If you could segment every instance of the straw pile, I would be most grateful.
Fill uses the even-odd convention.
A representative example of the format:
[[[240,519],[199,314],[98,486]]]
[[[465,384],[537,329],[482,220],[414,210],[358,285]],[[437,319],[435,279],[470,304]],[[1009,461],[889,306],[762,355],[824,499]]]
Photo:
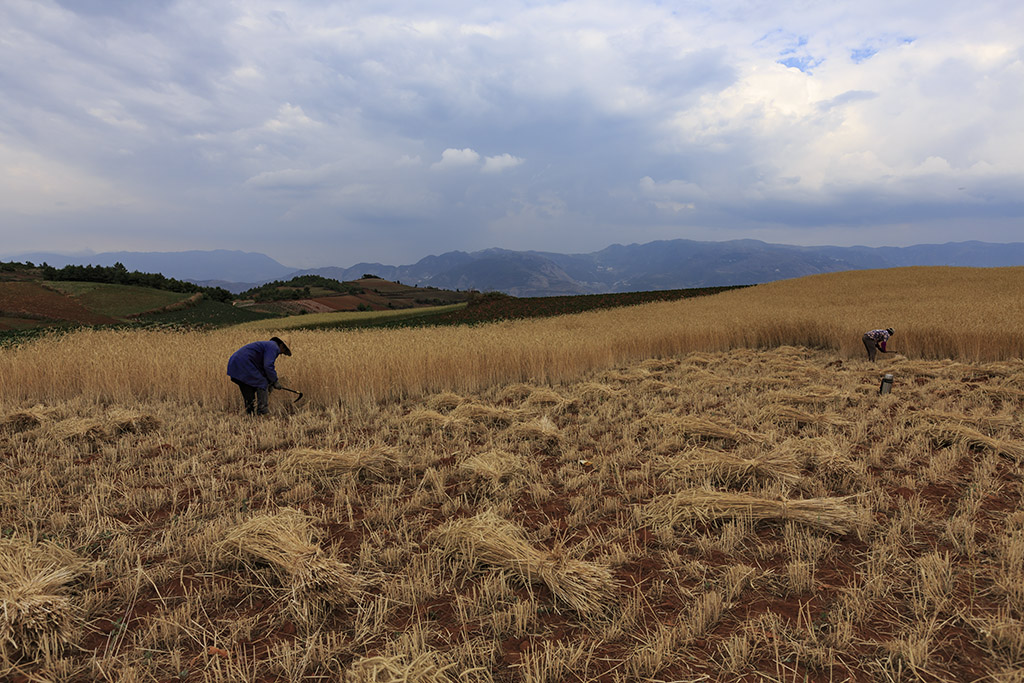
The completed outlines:
[[[291,606],[298,616],[306,618],[321,608],[346,604],[352,600],[360,585],[360,581],[347,564],[326,555],[316,543],[309,519],[299,510],[284,508],[275,513],[257,516],[234,528],[224,539],[223,545],[242,559],[254,558],[270,564],[276,571],[282,583],[290,592]]]
[[[445,415],[437,411],[429,409],[415,409],[408,414],[406,419],[414,428],[424,433],[435,431],[464,429],[473,426],[469,421],[450,415]]]
[[[525,469],[522,456],[493,450],[472,456],[459,463],[458,469],[477,477],[488,480],[495,484],[505,481],[517,474],[522,473]]]
[[[499,400],[506,402],[520,402],[530,395],[536,388],[530,385],[521,383],[518,383],[509,385],[502,389],[499,395]]]
[[[700,417],[685,415],[673,420],[670,426],[672,430],[688,439],[699,440],[697,441],[716,439],[734,443],[750,442],[758,440],[757,436],[724,421],[714,421]]]
[[[515,424],[507,430],[508,434],[522,446],[529,448],[538,448],[545,450],[557,447],[561,439],[558,429],[548,417],[545,416],[531,422]]]
[[[426,400],[426,405],[431,408],[438,411],[450,411],[465,402],[467,399],[453,392],[443,392],[432,396]]]
[[[448,672],[453,668],[455,664],[438,665],[436,654],[422,653],[410,659],[400,655],[392,656],[378,656],[360,659],[353,664],[344,679],[353,683],[449,683],[459,678],[450,676]]]
[[[690,478],[697,476],[708,476],[721,483],[738,484],[754,479],[774,479],[794,486],[801,481],[801,458],[793,451],[778,450],[758,453],[754,458],[745,458],[735,453],[708,449],[695,449],[663,460],[662,474],[675,474]]]
[[[567,557],[534,547],[528,542],[523,529],[490,511],[485,511],[473,517],[454,520],[436,530],[432,535],[444,551],[460,556],[473,565],[483,564],[501,568],[514,574],[525,583],[539,583],[547,586],[556,598],[580,614],[600,613],[610,602],[616,587],[611,571],[603,566]]]
[[[335,451],[307,448],[295,448],[285,452],[280,464],[287,469],[327,475],[349,473],[381,479],[394,469],[395,459],[391,453],[383,448],[353,449],[341,451]]]
[[[133,410],[114,409],[106,417],[109,432],[114,434],[131,433],[143,434],[155,430],[161,426],[161,421],[154,416]]]
[[[35,406],[31,408],[9,414],[0,421],[0,433],[17,433],[34,429],[49,419],[49,411],[41,406]]]
[[[1024,444],[1014,441],[998,439],[987,436],[977,430],[962,424],[951,423],[927,425],[922,427],[918,431],[929,438],[936,446],[943,447],[959,443],[971,449],[987,450],[1010,459],[1019,463],[1024,461]]]
[[[13,539],[1,539],[0,544],[0,657],[6,662],[16,661],[24,657],[31,659],[49,659],[58,655],[63,648],[74,641],[80,614],[67,591],[67,586],[83,572],[86,563],[71,552],[54,546],[36,546],[27,542]]]
[[[623,392],[609,385],[598,382],[585,382],[576,386],[576,394],[585,399],[606,399],[622,394]]]
[[[840,534],[848,533],[862,526],[862,511],[850,503],[856,496],[786,500],[775,500],[760,498],[746,494],[696,490],[690,490],[658,497],[641,508],[641,515],[658,523],[673,525],[689,520],[707,521],[725,518],[747,518],[756,521],[775,520],[796,522]]]
[[[54,425],[54,435],[60,440],[65,441],[72,440],[97,441],[106,439],[108,434],[106,425],[98,419],[87,417],[72,417],[60,421]]]
[[[514,413],[508,410],[480,404],[467,402],[456,407],[452,414],[455,418],[488,425],[506,426],[514,421]]]

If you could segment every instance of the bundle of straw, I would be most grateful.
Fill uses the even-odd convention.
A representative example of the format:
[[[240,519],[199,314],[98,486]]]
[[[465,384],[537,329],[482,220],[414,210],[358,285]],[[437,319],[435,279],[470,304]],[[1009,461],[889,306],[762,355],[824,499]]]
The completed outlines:
[[[753,479],[774,479],[790,485],[797,485],[801,480],[801,461],[795,452],[779,450],[759,453],[754,458],[745,458],[735,453],[708,449],[695,449],[664,460],[662,473],[674,473],[689,477],[705,475],[723,483],[740,483]]]
[[[0,432],[17,433],[33,429],[41,424],[49,418],[49,414],[47,410],[41,406],[35,406],[28,409],[12,413],[4,417],[0,422]]]
[[[120,434],[128,432],[140,434],[155,430],[161,426],[161,421],[155,416],[133,410],[121,409],[114,409],[105,416],[109,431],[114,434]]]
[[[234,528],[224,539],[223,546],[243,558],[254,557],[273,566],[291,593],[293,607],[302,614],[309,613],[309,603],[331,606],[348,604],[360,587],[360,579],[351,571],[350,566],[326,555],[314,541],[314,536],[309,519],[299,510],[284,508],[275,513],[256,516]]]
[[[455,520],[439,528],[432,534],[444,551],[459,555],[472,564],[490,565],[515,573],[524,583],[540,583],[546,585],[555,597],[577,612],[583,614],[600,613],[608,604],[616,586],[610,570],[604,566],[566,557],[535,548],[528,543],[523,529],[490,511],[485,511],[473,517]]]
[[[106,426],[98,419],[86,417],[72,417],[63,420],[54,425],[55,436],[61,440],[76,440],[95,441],[107,439],[108,434]]]
[[[80,617],[80,613],[67,593],[67,586],[81,574],[85,566],[85,561],[66,550],[56,549],[52,552],[24,541],[3,539],[0,543],[0,657],[6,662],[14,661],[22,657],[50,659],[74,641]]]
[[[557,445],[560,441],[560,435],[556,426],[548,417],[545,416],[527,423],[517,423],[507,430],[513,438],[529,443],[536,442],[550,446]]]
[[[843,535],[863,525],[863,511],[849,503],[855,496],[807,499],[781,500],[764,499],[746,494],[696,490],[689,490],[656,498],[641,508],[641,515],[657,523],[674,525],[682,521],[694,519],[705,521],[726,518],[747,518],[756,521],[772,520],[793,521]]]
[[[532,385],[520,383],[509,385],[502,389],[499,395],[499,400],[506,402],[520,402],[532,393],[536,389]]]
[[[741,429],[727,422],[717,421],[695,416],[685,415],[674,419],[670,425],[673,430],[682,434],[687,437],[699,440],[717,439],[735,443],[757,441],[756,435]]]
[[[422,432],[428,432],[446,430],[461,430],[472,427],[472,422],[450,415],[445,415],[434,410],[420,408],[410,412],[406,418],[411,425]]]
[[[456,407],[452,414],[456,418],[484,424],[506,426],[514,421],[515,415],[510,410],[480,404],[467,402]]]
[[[585,382],[576,386],[576,393],[581,397],[585,399],[604,399],[623,394],[622,391],[603,383],[597,382]]]
[[[958,442],[969,448],[987,450],[1010,459],[1019,463],[1024,461],[1024,444],[1015,441],[1003,440],[990,437],[966,425],[955,423],[925,425],[918,431],[931,439],[938,446],[947,446]]]
[[[400,655],[390,656],[377,656],[360,659],[353,663],[344,680],[354,683],[449,683],[458,679],[450,676],[449,671],[456,665],[452,664],[439,665],[437,656],[432,653],[422,653],[410,659]]]
[[[323,474],[331,474],[350,473],[382,479],[394,468],[395,460],[392,454],[384,449],[376,448],[335,451],[307,448],[295,448],[286,452],[281,462],[282,466],[287,469]]]
[[[525,467],[521,456],[515,454],[492,450],[487,452],[478,454],[467,458],[459,464],[458,469],[476,476],[498,483],[524,471]]]
[[[442,411],[449,411],[465,402],[467,399],[453,392],[443,392],[429,397],[426,401],[427,406],[435,410]]]

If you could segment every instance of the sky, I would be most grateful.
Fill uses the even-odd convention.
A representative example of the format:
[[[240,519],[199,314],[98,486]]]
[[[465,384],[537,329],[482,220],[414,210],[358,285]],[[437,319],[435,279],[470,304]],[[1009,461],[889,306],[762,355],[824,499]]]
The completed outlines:
[[[430,254],[492,247],[584,254],[607,246],[679,238],[716,241],[747,238],[787,244],[895,246],[970,240],[1024,242],[1024,4],[1017,0],[685,1],[605,0],[406,1],[400,0],[1,0],[0,13],[0,253],[228,249],[261,252],[296,268],[363,263],[408,264]]]

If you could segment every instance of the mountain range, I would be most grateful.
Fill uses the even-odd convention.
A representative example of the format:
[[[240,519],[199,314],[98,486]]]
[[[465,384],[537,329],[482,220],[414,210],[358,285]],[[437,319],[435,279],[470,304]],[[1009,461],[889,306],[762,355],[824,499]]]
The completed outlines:
[[[500,291],[520,297],[637,291],[758,283],[828,272],[922,265],[989,267],[1024,265],[1024,243],[997,244],[974,241],[894,247],[793,246],[752,240],[712,242],[679,239],[627,245],[616,244],[596,252],[579,254],[491,249],[473,252],[454,251],[425,257],[414,264],[398,266],[375,263],[358,263],[349,267],[291,268],[261,253],[222,250],[173,252],[111,252],[82,256],[71,256],[48,253],[21,254],[16,260],[48,263],[57,267],[72,264],[112,265],[119,261],[130,270],[154,272],[208,286],[220,286],[236,293],[267,282],[310,273],[349,282],[368,274],[407,284],[458,290]]]

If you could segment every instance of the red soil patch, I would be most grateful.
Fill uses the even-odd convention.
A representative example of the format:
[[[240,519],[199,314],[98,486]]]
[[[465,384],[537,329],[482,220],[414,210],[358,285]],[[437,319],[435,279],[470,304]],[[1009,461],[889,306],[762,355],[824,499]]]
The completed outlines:
[[[365,304],[366,300],[361,297],[353,295],[338,295],[340,296],[324,297],[309,300],[322,305],[331,311],[355,311],[360,304]]]
[[[116,319],[101,315],[90,310],[70,296],[50,290],[35,282],[0,282],[0,310],[10,314],[21,314],[50,321],[67,321],[86,324],[113,324],[118,322]]]

